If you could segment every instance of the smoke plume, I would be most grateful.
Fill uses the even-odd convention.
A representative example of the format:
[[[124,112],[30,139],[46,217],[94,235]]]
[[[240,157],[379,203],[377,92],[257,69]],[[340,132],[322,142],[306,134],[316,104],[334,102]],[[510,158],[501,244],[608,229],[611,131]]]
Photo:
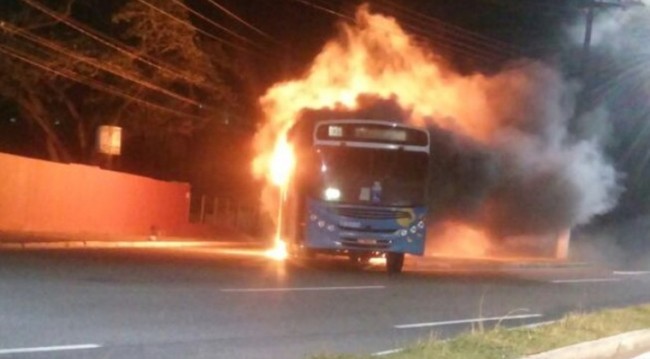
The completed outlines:
[[[303,77],[273,86],[261,100],[269,121],[258,135],[259,163],[263,163],[273,139],[278,137],[307,111],[326,117],[377,118],[407,122],[428,129],[432,136],[430,199],[432,220],[440,222],[451,221],[467,224],[493,236],[546,233],[586,223],[596,216],[607,212],[615,206],[620,192],[617,172],[603,155],[599,138],[579,139],[569,133],[568,124],[574,113],[578,85],[566,80],[555,68],[533,61],[521,61],[494,75],[475,74],[461,75],[444,64],[439,57],[405,32],[393,18],[372,13],[363,5],[357,12],[357,23],[342,25],[338,36],[326,44]]]

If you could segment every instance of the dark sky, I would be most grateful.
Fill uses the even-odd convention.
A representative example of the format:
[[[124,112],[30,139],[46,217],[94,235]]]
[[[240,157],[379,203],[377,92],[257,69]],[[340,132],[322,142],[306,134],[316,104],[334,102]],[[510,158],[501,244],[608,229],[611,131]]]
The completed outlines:
[[[580,16],[579,1],[563,0],[467,0],[451,1],[411,0],[407,2],[394,0],[371,0],[370,5],[373,10],[396,17],[410,31],[426,40],[453,63],[466,70],[486,70],[493,69],[504,62],[516,57],[551,58],[562,50],[565,26]],[[282,45],[273,43],[217,12],[214,7],[206,6],[207,0],[194,0],[197,6],[205,9],[205,13],[218,19],[270,49],[270,58],[258,62],[266,75],[277,76],[277,71],[267,72],[267,66],[275,64],[280,76],[286,76],[306,66],[317,53],[328,38],[332,37],[336,30],[336,23],[342,21],[341,17],[326,11],[331,10],[342,15],[352,16],[355,8],[363,1],[334,0],[220,0],[219,2],[280,41]]]
[[[371,9],[396,17],[405,28],[425,40],[452,63],[465,70],[487,70],[496,68],[504,62],[516,57],[550,58],[562,50],[563,28],[581,14],[578,8],[582,0],[459,0],[453,1],[433,0],[370,0]],[[212,5],[210,0],[187,0],[187,4],[205,16],[222,24],[264,49],[255,56],[251,64],[259,78],[258,91],[280,79],[296,75],[309,64],[328,38],[332,37],[336,31],[336,23],[342,21],[340,15],[353,16],[355,8],[364,1],[354,0],[214,0],[272,37],[270,40],[238,22]],[[109,16],[124,0],[107,2],[103,0],[75,0],[75,16],[101,30],[105,30],[112,25]],[[236,42],[242,43],[228,34],[221,32],[195,16],[194,23],[209,32]],[[20,0],[8,0],[0,8],[24,7]],[[45,0],[44,3],[60,4],[59,0]]]

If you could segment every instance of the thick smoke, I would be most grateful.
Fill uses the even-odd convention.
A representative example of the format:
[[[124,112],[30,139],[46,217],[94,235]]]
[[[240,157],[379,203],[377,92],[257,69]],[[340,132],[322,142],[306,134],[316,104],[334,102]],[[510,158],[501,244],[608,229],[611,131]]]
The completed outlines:
[[[370,13],[368,7],[360,7],[355,25],[343,25],[339,36],[328,42],[301,79],[276,84],[261,100],[269,121],[258,136],[259,148],[268,149],[268,140],[290,127],[292,122],[310,117],[349,118],[377,118],[401,121],[428,128],[432,136],[432,150],[430,194],[431,216],[434,221],[464,223],[495,237],[518,235],[545,234],[583,224],[613,208],[621,191],[618,183],[619,175],[603,154],[599,136],[577,137],[569,133],[569,123],[574,113],[579,86],[563,77],[559,71],[547,65],[531,61],[521,61],[494,75],[473,74],[463,75],[451,70],[434,54],[404,32],[395,19]],[[265,163],[263,150],[258,163]]]
[[[510,102],[495,101],[491,111],[494,122],[500,124],[488,142],[480,141],[436,125],[428,126],[432,141],[431,181],[429,201],[433,220],[437,222],[463,222],[479,228],[495,237],[518,235],[543,234],[568,228],[588,222],[593,216],[604,213],[615,205],[618,192],[616,170],[605,161],[596,141],[570,142],[566,132],[566,124],[571,115],[571,97],[574,91],[551,70],[536,64],[521,67],[514,73],[506,73],[496,76],[493,89],[499,93],[494,99],[512,98],[517,100]],[[412,118],[412,111],[405,110],[393,99],[385,100],[369,95],[359,97],[359,108],[355,110],[344,109],[305,110],[301,115],[300,121],[326,119],[376,119],[410,123]],[[521,86],[509,86],[511,76],[528,78],[526,90],[522,96]],[[426,119],[425,123],[438,123],[432,119]]]
[[[583,244],[592,254],[586,257],[593,257],[593,253],[600,253],[603,258],[625,258],[625,262],[634,262],[637,255],[650,252],[650,238],[647,230],[650,220],[648,214],[650,199],[650,173],[649,158],[650,148],[648,139],[650,114],[650,47],[650,2],[645,0],[645,7],[638,6],[597,11],[593,27],[593,38],[585,81],[585,115],[579,117],[575,127],[576,133],[584,138],[599,138],[610,158],[620,172],[624,174],[621,181],[625,188],[616,210],[611,212],[595,225],[589,227]],[[581,49],[585,28],[584,21],[578,21],[568,32],[576,50]],[[597,250],[592,247],[599,243]]]

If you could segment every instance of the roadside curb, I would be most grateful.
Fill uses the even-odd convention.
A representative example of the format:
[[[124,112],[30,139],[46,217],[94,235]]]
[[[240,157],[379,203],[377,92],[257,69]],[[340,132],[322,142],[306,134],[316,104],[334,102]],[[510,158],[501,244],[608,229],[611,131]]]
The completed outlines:
[[[480,260],[451,260],[443,258],[437,261],[433,259],[421,260],[407,260],[406,264],[411,268],[415,270],[442,269],[455,269],[480,270],[515,270],[538,269],[551,269],[574,268],[585,268],[594,267],[593,263],[578,261],[555,261],[533,260],[516,262]]]
[[[264,246],[264,243],[250,242],[235,242],[205,241],[175,240],[160,240],[156,241],[144,240],[129,241],[101,240],[70,240],[66,241],[62,240],[52,240],[50,241],[26,241],[0,242],[0,249],[14,250],[31,249],[81,249],[85,248],[89,249],[116,248],[140,248],[144,249],[149,248],[169,248],[171,247],[180,248],[222,247],[250,247],[255,248]]]
[[[621,334],[601,339],[581,343],[562,348],[557,349],[542,353],[524,357],[523,359],[599,359],[612,358],[625,353],[638,354],[643,350],[650,349],[650,329],[645,329]]]
[[[550,268],[584,268],[593,266],[593,263],[583,262],[569,262],[567,261],[563,262],[540,262],[522,263],[506,264],[502,266],[502,268],[509,269],[527,269]]]

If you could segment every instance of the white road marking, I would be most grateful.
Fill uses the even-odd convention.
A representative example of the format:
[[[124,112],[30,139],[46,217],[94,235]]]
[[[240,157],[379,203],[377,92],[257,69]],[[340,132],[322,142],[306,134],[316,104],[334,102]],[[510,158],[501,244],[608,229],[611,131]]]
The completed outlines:
[[[617,282],[621,281],[621,278],[584,278],[582,279],[570,279],[552,280],[551,283],[560,284],[582,283],[590,283],[611,282]]]
[[[425,327],[430,327],[450,325],[478,323],[492,321],[500,321],[520,319],[539,318],[544,316],[541,314],[525,314],[527,315],[522,315],[506,316],[498,317],[482,318],[466,319],[436,322],[420,323],[407,324],[395,325],[394,327],[398,329],[420,328]]]
[[[370,355],[372,356],[381,356],[399,353],[405,350],[404,348],[396,348],[398,349],[394,349],[383,351],[377,352]]]
[[[650,275],[650,271],[614,271],[613,273],[614,275],[627,276],[635,276],[646,275]]]
[[[634,359],[650,359],[650,352],[647,352],[643,354],[633,358]]]
[[[61,351],[82,350],[97,349],[103,346],[96,344],[81,344],[79,345],[68,345],[58,346],[36,347],[17,348],[7,349],[0,349],[0,355],[8,355],[29,353]]]
[[[301,287],[259,288],[233,288],[221,289],[221,292],[244,292],[242,293],[251,292],[282,292],[305,291],[330,291],[353,290],[372,290],[385,289],[385,286],[335,286],[331,287]]]

